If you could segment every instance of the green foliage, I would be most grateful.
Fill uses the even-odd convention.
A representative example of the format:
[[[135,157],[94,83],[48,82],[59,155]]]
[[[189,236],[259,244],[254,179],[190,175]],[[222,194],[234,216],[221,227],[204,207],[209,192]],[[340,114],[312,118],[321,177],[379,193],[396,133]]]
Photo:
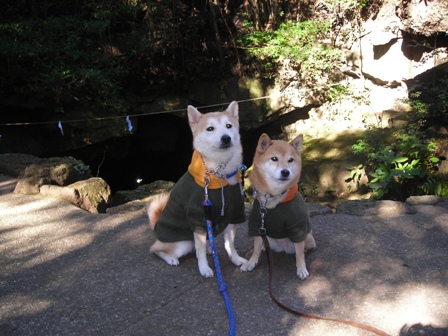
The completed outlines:
[[[126,99],[126,92],[145,93],[155,88],[159,90],[166,86],[185,88],[187,82],[198,75],[222,73],[221,54],[218,50],[225,50],[225,60],[232,60],[231,49],[222,47],[229,44],[229,35],[222,34],[221,45],[217,42],[208,4],[178,0],[156,1],[128,0],[77,1],[65,0],[54,2],[49,6],[30,6],[28,2],[7,0],[0,7],[0,63],[5,66],[0,67],[0,91],[2,95],[26,100],[31,98],[43,102],[57,113],[64,112],[64,107],[72,103],[79,103],[93,111],[95,116],[120,115],[130,112],[132,102]],[[229,33],[222,14],[217,21],[219,31]]]
[[[414,121],[417,122],[419,127],[423,127],[436,123],[443,125],[448,125],[448,90],[446,89],[448,86],[448,71],[440,71],[437,75],[438,79],[431,82],[421,82],[417,81],[410,90],[410,96],[407,102],[412,106],[414,113]]]
[[[428,134],[436,135],[427,129],[432,125],[446,127],[448,123],[448,93],[446,89],[448,82],[448,72],[434,69],[428,79],[414,82],[409,93],[409,98],[405,101],[412,107],[412,111],[408,113],[409,124],[403,129],[385,129],[375,128],[365,132],[365,138],[353,145],[354,153],[367,155],[367,162],[351,170],[349,181],[359,182],[363,168],[369,176],[368,186],[373,190],[375,198],[386,198],[403,200],[411,195],[432,194],[440,196],[448,196],[448,176],[438,173],[438,167],[440,160],[436,155],[436,145],[434,139],[428,138]]]
[[[438,124],[447,127],[448,125],[448,69],[443,66],[437,66],[409,82],[409,99],[406,101],[412,106],[414,114],[414,121],[421,130],[434,124]],[[427,54],[423,59],[427,61],[432,57],[436,57],[441,53],[445,53],[444,48],[437,48],[437,36],[435,37],[429,37],[421,38],[417,41],[413,40],[410,47],[418,47],[425,50]]]
[[[339,101],[348,95],[348,88],[345,86],[341,84],[336,84],[332,86],[331,86],[327,92],[327,96],[330,101],[333,102]]]
[[[308,20],[310,21],[297,22],[289,21],[280,24],[279,29],[272,32],[268,31],[255,31],[242,37],[238,41],[242,46],[246,48],[250,54],[263,62],[265,67],[265,76],[268,77],[274,76],[277,62],[284,59],[288,59],[303,72],[309,71],[308,75],[316,78],[320,78],[322,74],[331,70],[335,67],[340,58],[340,52],[336,49],[330,48],[323,43],[318,42],[325,38],[330,31],[330,27],[328,21]]]
[[[358,182],[361,176],[361,170],[364,168],[369,177],[368,187],[372,189],[374,197],[379,199],[384,198],[403,200],[412,195],[430,194],[443,195],[448,192],[448,186],[442,181],[446,178],[437,174],[437,165],[440,159],[435,156],[436,145],[433,141],[425,138],[424,132],[408,129],[372,129],[366,132],[365,139],[359,140],[353,147],[355,154],[363,154],[367,156],[367,162],[352,169],[349,179]]]
[[[125,103],[120,94],[120,87],[119,82],[125,71],[119,59],[108,53],[98,45],[97,41],[108,33],[109,23],[107,19],[98,20],[93,16],[86,18],[77,16],[49,17],[44,20],[26,20],[0,25],[0,42],[2,46],[0,56],[9,66],[7,73],[0,77],[0,87],[3,91],[13,87],[15,93],[23,97],[30,97],[37,96],[50,101],[57,107],[65,101],[74,99],[97,110],[106,111],[122,111],[126,109]]]
[[[343,10],[345,10],[357,8],[361,9],[365,7],[367,3],[367,0],[324,0],[322,4],[332,7],[338,7]]]

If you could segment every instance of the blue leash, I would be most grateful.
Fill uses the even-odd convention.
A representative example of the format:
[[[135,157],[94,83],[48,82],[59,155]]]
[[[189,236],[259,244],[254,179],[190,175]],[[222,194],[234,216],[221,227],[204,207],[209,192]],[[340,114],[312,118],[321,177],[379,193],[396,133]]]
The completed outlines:
[[[212,254],[216,272],[219,286],[219,292],[223,295],[227,310],[229,318],[229,331],[228,335],[233,336],[235,335],[236,324],[233,310],[231,305],[230,298],[227,292],[227,286],[222,279],[222,275],[219,262],[215,244],[211,218],[211,208],[213,204],[212,201],[208,200],[208,196],[206,192],[206,198],[203,203],[204,209],[206,216],[207,229],[210,245],[212,250]]]

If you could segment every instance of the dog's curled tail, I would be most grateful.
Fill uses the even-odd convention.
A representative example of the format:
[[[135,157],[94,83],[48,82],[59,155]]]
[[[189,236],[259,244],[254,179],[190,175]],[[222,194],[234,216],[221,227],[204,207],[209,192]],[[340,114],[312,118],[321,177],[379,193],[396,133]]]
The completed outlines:
[[[168,201],[170,194],[171,193],[162,193],[157,195],[156,195],[151,202],[148,207],[148,216],[150,225],[153,230],[155,226],[155,225],[159,218]]]

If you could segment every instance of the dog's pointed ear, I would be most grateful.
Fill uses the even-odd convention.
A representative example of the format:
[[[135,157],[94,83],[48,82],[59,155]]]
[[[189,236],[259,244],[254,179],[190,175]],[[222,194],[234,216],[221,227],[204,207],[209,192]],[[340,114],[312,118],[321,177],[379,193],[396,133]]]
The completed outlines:
[[[190,105],[188,105],[187,109],[187,113],[190,126],[193,129],[198,123],[202,115],[196,108]]]
[[[229,105],[226,110],[232,117],[238,120],[239,116],[239,111],[238,102],[234,101],[232,101]]]
[[[257,152],[262,153],[266,152],[266,151],[271,144],[272,141],[266,133],[264,133],[260,136],[257,147]]]
[[[300,134],[290,142],[290,145],[294,148],[296,152],[300,154],[302,150],[303,144],[303,136],[304,135]]]

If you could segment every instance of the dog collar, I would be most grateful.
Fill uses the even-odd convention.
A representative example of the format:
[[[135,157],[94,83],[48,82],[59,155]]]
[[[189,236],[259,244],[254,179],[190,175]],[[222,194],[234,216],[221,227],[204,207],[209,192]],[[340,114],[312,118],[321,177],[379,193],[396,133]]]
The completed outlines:
[[[286,197],[279,203],[285,203],[292,200],[295,196],[298,190],[298,186],[296,185],[292,187],[291,187],[287,193]]]
[[[286,194],[286,197],[280,202],[278,203],[285,203],[291,200],[295,197],[295,195],[298,190],[298,186],[296,185],[292,187],[288,189],[287,189],[281,193],[276,195],[270,194],[265,194],[264,196],[266,199],[271,198],[277,197]],[[254,199],[258,199],[258,201],[261,201],[258,196],[259,194],[258,190],[255,190],[254,193],[253,197]]]
[[[210,179],[210,183],[208,186],[209,189],[218,189],[224,186],[229,185],[227,179],[236,175],[241,174],[238,169],[235,171],[224,175],[220,174],[220,170],[225,168],[226,163],[223,163],[213,170],[207,169],[199,152],[195,150],[193,153],[192,160],[188,168],[189,173],[193,176],[196,183],[202,187],[204,186],[204,177],[207,175],[212,175],[215,177]]]
[[[228,179],[234,176],[238,173],[240,173],[241,176],[244,176],[245,172],[246,172],[247,168],[244,164],[240,164],[240,165],[236,171],[235,169],[235,171],[225,175],[225,178]]]
[[[225,175],[226,180],[227,179],[230,178],[234,176],[238,173],[238,169],[236,170],[235,171]]]

